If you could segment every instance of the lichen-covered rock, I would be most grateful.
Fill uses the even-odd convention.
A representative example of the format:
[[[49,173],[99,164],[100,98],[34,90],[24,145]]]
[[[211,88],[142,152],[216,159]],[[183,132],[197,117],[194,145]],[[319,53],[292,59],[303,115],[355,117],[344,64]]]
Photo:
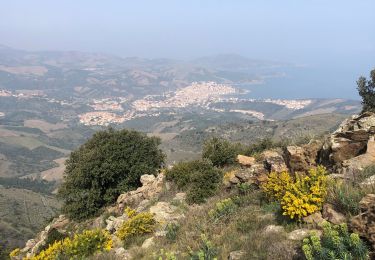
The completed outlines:
[[[262,155],[264,159],[265,168],[270,172],[280,172],[287,171],[288,169],[286,165],[285,161],[282,155],[276,151],[267,150],[262,153]]]
[[[154,216],[155,220],[159,222],[159,223],[166,224],[172,222],[174,222],[182,218],[184,218],[184,215],[178,212],[178,208],[175,206],[167,202],[159,202],[154,205],[150,207],[149,212],[155,215]]]
[[[322,154],[328,155],[329,158],[322,158],[322,160],[328,160],[335,165],[339,165],[346,160],[353,158],[365,153],[367,149],[367,144],[371,136],[375,135],[375,114],[370,112],[366,112],[358,116],[354,116],[349,119],[344,121],[339,127],[331,136],[327,142],[324,146]]]
[[[245,251],[241,250],[236,250],[238,251],[233,251],[229,253],[228,260],[238,260],[243,259],[243,258],[246,253]]]
[[[146,200],[157,199],[162,191],[164,183],[165,177],[163,172],[156,177],[152,175],[142,175],[140,180],[143,186],[133,191],[130,191],[120,195],[117,200],[118,207],[121,212],[124,208],[128,206],[133,207],[137,206],[141,201]]]
[[[313,224],[319,226],[320,226],[325,222],[326,222],[323,218],[321,212],[316,212],[308,216],[304,217],[303,216],[303,221],[308,224]]]
[[[359,234],[367,239],[371,244],[374,250],[375,248],[375,194],[368,194],[359,202],[360,210],[360,214],[356,216],[351,219],[351,227],[353,231]]]
[[[338,225],[346,222],[346,219],[344,215],[334,210],[334,207],[330,204],[324,204],[322,214],[323,218],[332,223]]]
[[[237,157],[237,161],[240,165],[249,167],[250,166],[251,166],[256,163],[256,159],[253,157],[246,156],[242,155],[238,155]]]
[[[318,159],[319,152],[323,145],[320,141],[315,140],[301,147],[299,146],[288,146],[285,151],[287,160],[287,164],[292,172],[301,171],[308,171],[311,167],[315,167]]]
[[[300,241],[307,237],[308,237],[312,234],[317,234],[320,236],[322,233],[322,231],[314,229],[313,230],[304,228],[300,229],[298,229],[293,231],[289,233],[288,232],[287,238],[291,240]]]

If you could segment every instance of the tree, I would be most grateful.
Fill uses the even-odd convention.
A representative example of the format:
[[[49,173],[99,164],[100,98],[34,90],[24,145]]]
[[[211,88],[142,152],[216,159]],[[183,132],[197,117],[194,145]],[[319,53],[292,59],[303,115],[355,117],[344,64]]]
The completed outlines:
[[[160,139],[155,137],[148,137],[144,134],[135,131],[123,130],[118,131],[111,128],[107,130],[98,132],[77,150],[72,152],[66,163],[66,169],[64,175],[64,181],[59,190],[58,196],[64,201],[62,210],[71,218],[77,220],[86,219],[98,213],[102,207],[114,202],[121,193],[134,189],[141,186],[140,180],[140,176],[144,174],[156,174],[164,162],[164,155],[158,147],[160,144]]]
[[[371,112],[375,112],[375,69],[373,69],[370,73],[370,80],[368,80],[364,77],[362,76],[358,79],[357,84],[357,89],[362,99],[362,102],[363,108],[362,112],[371,111]]]
[[[220,138],[217,137],[213,137],[213,138],[206,140],[203,146],[202,157],[202,158],[209,159],[213,164],[213,165],[222,167],[223,166],[235,163],[237,152],[237,150],[235,146],[227,140]]]

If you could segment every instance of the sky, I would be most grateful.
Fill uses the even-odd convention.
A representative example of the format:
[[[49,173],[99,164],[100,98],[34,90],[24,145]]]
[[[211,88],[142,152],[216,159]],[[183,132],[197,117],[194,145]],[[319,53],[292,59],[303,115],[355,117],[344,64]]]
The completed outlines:
[[[253,58],[289,62],[328,69],[342,67],[344,71],[352,70],[354,74],[368,74],[369,70],[375,66],[375,0],[369,0],[247,0],[131,0],[65,0],[61,1],[39,0],[2,0],[0,11],[0,43],[15,48],[30,50],[73,50],[109,53],[125,57],[134,56],[149,58],[164,58],[189,59],[216,54],[233,53]]]

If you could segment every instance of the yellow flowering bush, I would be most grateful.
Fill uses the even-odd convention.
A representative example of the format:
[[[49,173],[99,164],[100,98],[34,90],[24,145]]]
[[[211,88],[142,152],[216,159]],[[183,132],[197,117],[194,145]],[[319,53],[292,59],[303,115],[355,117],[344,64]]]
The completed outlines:
[[[12,250],[9,255],[11,258],[14,257],[18,256],[19,255],[21,250],[19,249],[21,248],[17,248],[13,250]]]
[[[283,210],[283,215],[287,215],[292,219],[296,218],[300,219],[321,209],[322,206],[327,193],[327,185],[326,168],[320,166],[309,170],[308,174],[300,173],[296,173],[294,179],[289,173],[285,172],[279,174],[275,173],[271,173],[267,182],[263,185],[263,189],[268,196],[279,201]]]
[[[153,214],[148,212],[136,213],[136,211],[129,208],[126,208],[126,213],[130,219],[125,222],[121,226],[116,233],[116,234],[121,240],[126,241],[135,236],[154,232],[157,223],[153,216]]]
[[[61,258],[65,259],[70,259],[83,258],[92,255],[97,252],[102,251],[109,251],[112,247],[112,240],[110,234],[106,231],[97,229],[95,230],[86,230],[79,234],[75,234],[73,238],[69,238],[69,237],[59,241],[56,241],[52,244],[46,249],[42,251],[38,254],[30,258],[30,260],[52,260]]]

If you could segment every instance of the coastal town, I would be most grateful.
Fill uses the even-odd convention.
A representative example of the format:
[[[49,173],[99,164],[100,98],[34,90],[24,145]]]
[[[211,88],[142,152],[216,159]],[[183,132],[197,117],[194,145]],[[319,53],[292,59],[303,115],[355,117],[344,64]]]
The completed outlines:
[[[169,109],[181,109],[191,107],[196,107],[217,112],[222,112],[239,113],[251,116],[261,120],[265,120],[265,115],[258,111],[251,109],[240,109],[222,108],[214,107],[217,103],[224,102],[236,104],[242,102],[260,102],[271,103],[282,106],[291,110],[299,110],[311,104],[312,100],[293,100],[271,99],[260,100],[254,99],[246,99],[238,97],[244,93],[228,84],[221,84],[210,81],[208,82],[193,82],[188,86],[180,88],[175,91],[169,91],[159,95],[147,95],[140,99],[133,100],[128,97],[109,97],[86,100],[87,104],[83,104],[92,109],[91,110],[77,115],[78,119],[81,124],[92,126],[107,126],[111,124],[121,124],[125,122],[136,118],[156,116],[160,115],[162,110],[164,114]],[[41,91],[20,91],[14,92],[4,89],[0,89],[0,97],[14,97],[19,99],[30,98],[37,98],[46,100],[48,102],[58,103],[62,105],[72,106],[74,101],[59,100],[54,98],[49,97]],[[5,115],[0,113],[0,117]]]

